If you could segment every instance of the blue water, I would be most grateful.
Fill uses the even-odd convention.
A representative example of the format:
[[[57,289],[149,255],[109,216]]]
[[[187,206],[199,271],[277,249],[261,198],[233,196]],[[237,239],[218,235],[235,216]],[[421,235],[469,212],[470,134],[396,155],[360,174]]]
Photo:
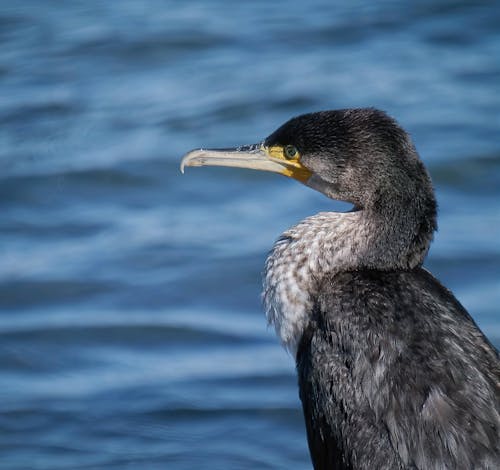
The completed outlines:
[[[316,211],[344,208],[296,182],[271,174],[218,168],[188,169],[183,177],[178,170],[181,154],[194,147],[227,146],[258,142],[292,115],[320,109],[369,106],[385,109],[409,130],[434,180],[440,205],[439,229],[426,266],[451,289],[497,346],[500,338],[500,1],[347,2],[333,1],[230,2],[221,0],[187,1],[46,1],[0,2],[0,465],[1,469],[306,469],[310,466],[292,359],[283,351],[265,321],[260,304],[260,275],[267,251],[282,230]]]

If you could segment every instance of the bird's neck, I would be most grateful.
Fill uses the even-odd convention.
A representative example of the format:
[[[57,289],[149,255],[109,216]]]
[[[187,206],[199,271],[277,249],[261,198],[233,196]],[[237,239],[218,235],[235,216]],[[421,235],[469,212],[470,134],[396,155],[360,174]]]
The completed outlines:
[[[365,269],[392,270],[414,268],[422,263],[428,248],[430,236],[420,243],[417,233],[418,227],[408,225],[408,215],[402,214],[399,218],[392,216],[387,224],[388,216],[374,213],[368,210],[344,213],[326,212],[308,218],[283,233],[274,246],[266,262],[264,277],[264,288],[263,297],[268,321],[274,325],[277,333],[285,347],[295,355],[301,336],[309,321],[309,317],[314,306],[314,301],[324,277],[338,272]]]

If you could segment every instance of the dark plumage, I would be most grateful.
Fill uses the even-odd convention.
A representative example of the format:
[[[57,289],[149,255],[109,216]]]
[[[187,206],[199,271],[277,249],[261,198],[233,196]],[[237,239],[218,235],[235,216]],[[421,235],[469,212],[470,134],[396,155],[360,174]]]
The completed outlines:
[[[425,270],[417,268],[412,270],[386,272],[367,270],[340,273],[325,277],[322,281],[309,324],[302,337],[297,356],[297,369],[310,449],[315,469],[493,469],[500,468],[498,402],[498,380],[500,373],[497,354],[469,315],[448,290]]]
[[[453,295],[421,267],[436,227],[436,203],[430,179],[407,133],[383,112],[372,109],[350,109],[309,114],[293,118],[268,137],[263,144],[233,151],[193,151],[184,158],[183,167],[209,164],[252,168],[281,173],[296,179],[334,199],[353,202],[354,212],[315,214],[285,232],[277,241],[267,260],[264,281],[264,299],[267,315],[285,346],[296,356],[299,386],[314,469],[500,469],[500,360],[497,352]]]

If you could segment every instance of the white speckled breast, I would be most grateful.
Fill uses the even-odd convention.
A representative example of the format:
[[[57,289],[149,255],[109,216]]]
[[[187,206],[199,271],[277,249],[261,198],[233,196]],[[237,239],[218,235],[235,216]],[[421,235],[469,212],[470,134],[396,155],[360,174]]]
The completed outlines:
[[[300,339],[307,324],[313,305],[313,298],[317,291],[319,283],[325,274],[347,269],[356,265],[362,252],[366,233],[362,224],[360,211],[347,213],[320,213],[304,220],[284,233],[275,244],[266,262],[263,282],[264,286],[263,298],[268,321],[274,325],[277,334],[286,348],[295,356]]]

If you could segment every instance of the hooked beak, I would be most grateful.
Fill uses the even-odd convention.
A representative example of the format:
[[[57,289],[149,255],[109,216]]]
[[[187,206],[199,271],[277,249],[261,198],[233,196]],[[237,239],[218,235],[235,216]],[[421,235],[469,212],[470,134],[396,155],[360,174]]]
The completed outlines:
[[[269,148],[263,144],[251,145],[228,149],[199,149],[191,151],[184,156],[181,162],[180,169],[183,174],[186,166],[220,166],[244,168],[278,173],[295,179],[305,184],[312,175],[312,172],[301,164],[299,160],[288,160],[283,156],[282,147],[274,146]]]

